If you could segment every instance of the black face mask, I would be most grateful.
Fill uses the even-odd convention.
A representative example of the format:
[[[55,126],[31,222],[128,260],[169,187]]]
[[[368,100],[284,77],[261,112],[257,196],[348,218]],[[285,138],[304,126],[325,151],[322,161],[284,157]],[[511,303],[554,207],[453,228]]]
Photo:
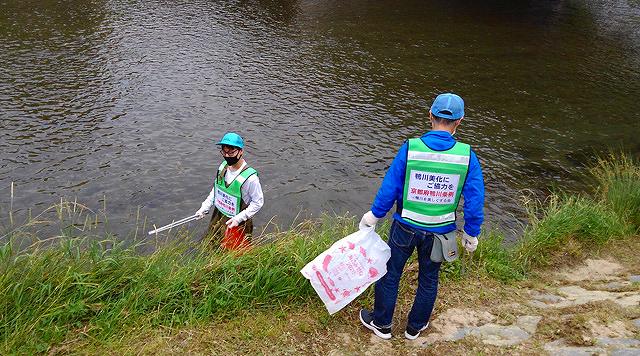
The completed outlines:
[[[228,165],[231,166],[235,165],[240,159],[242,157],[239,155],[231,157],[229,157],[225,156],[224,158]]]

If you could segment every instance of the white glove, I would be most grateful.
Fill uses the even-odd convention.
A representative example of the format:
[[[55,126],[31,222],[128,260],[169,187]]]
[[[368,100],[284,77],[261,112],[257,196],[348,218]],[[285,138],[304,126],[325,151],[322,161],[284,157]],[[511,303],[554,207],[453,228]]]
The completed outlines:
[[[237,216],[231,218],[226,222],[227,228],[232,228],[236,227],[242,222]]]
[[[370,210],[363,215],[359,224],[359,228],[360,230],[368,228],[375,227],[375,226],[379,219],[373,215],[373,214]]]
[[[465,249],[469,252],[474,252],[477,248],[478,244],[478,240],[477,237],[474,237],[469,235],[465,232],[463,235],[462,240],[462,244]]]
[[[207,209],[203,207],[202,207],[194,214],[198,216],[198,219],[200,219],[202,218],[209,213],[209,209]]]

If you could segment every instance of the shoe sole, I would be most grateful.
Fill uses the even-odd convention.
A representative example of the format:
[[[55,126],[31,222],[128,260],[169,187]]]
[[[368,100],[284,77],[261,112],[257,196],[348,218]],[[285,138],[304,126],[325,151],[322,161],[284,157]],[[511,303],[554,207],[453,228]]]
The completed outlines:
[[[362,316],[360,312],[359,314],[359,318],[362,324],[370,330],[373,331],[375,335],[383,339],[387,340],[391,338],[392,337],[391,334],[384,334],[382,333],[374,327],[366,323],[362,318]]]

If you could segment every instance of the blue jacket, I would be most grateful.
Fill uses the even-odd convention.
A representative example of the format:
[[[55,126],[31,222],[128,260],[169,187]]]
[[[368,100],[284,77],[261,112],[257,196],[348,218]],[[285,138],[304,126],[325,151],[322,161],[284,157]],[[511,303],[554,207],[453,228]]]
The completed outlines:
[[[456,229],[456,224],[452,223],[444,226],[427,228],[416,225],[402,218],[399,213],[402,207],[408,148],[406,140],[399,150],[385,176],[372,205],[371,210],[374,216],[381,218],[396,204],[397,211],[392,215],[395,220],[420,230],[424,230],[440,234],[448,233]],[[472,150],[470,154],[469,170],[463,187],[462,194],[464,198],[464,204],[463,208],[465,221],[464,230],[469,236],[478,236],[484,219],[483,209],[484,203],[484,186],[481,168],[477,156]],[[431,131],[420,137],[430,149],[441,151],[450,149],[456,142],[452,135],[445,131]]]

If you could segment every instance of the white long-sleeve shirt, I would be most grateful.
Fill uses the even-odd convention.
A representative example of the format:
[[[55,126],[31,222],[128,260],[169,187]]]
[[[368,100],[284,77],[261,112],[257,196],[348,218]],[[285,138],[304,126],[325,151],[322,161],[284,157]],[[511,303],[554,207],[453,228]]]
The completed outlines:
[[[240,223],[251,218],[260,210],[264,203],[264,197],[260,182],[257,174],[253,174],[244,182],[241,188],[242,199],[247,206],[248,207],[241,211],[235,216]],[[225,180],[226,184],[230,184],[237,176],[247,164],[244,161],[239,169],[235,170],[229,166],[225,173]],[[215,190],[215,185],[206,199],[202,203],[201,210],[209,211],[214,204]]]

